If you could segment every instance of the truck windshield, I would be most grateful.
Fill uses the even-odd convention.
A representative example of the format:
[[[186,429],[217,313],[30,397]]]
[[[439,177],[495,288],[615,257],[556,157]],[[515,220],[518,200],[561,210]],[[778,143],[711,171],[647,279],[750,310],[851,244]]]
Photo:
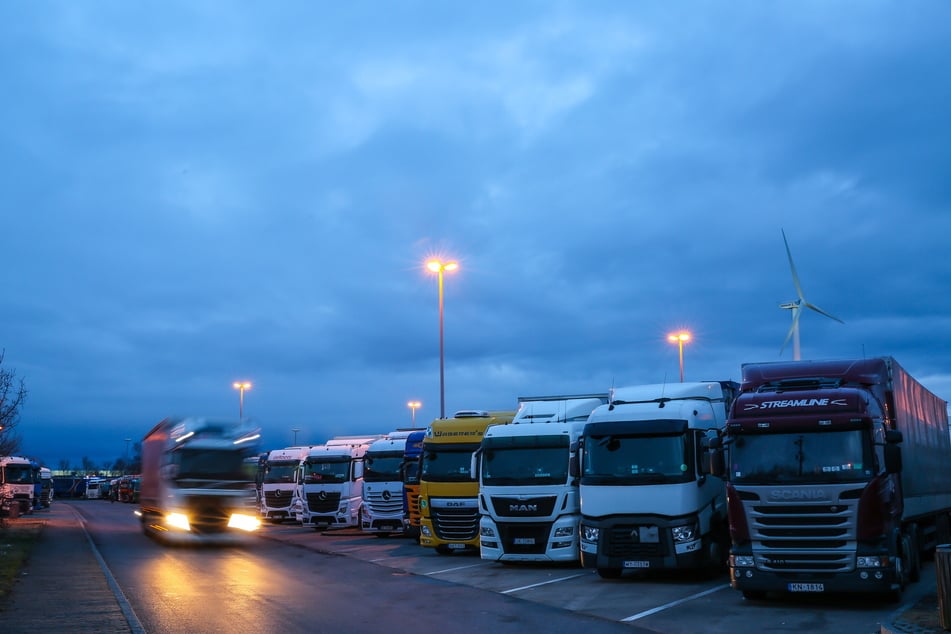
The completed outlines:
[[[3,466],[2,473],[2,482],[8,484],[33,484],[33,473],[32,468],[28,465],[14,465]]]
[[[472,453],[477,449],[479,445],[446,445],[442,446],[433,444],[425,446],[422,454],[421,467],[421,480],[433,482],[473,482],[470,472]]]
[[[262,483],[272,484],[277,483],[289,483],[294,481],[294,473],[299,465],[298,461],[281,462],[274,462],[268,463]]]
[[[318,461],[307,461],[304,466],[303,474],[305,483],[340,483],[348,481],[350,472],[350,457],[345,457],[336,459],[321,459]]]
[[[592,436],[585,439],[582,478],[582,484],[648,484],[686,482],[694,478],[692,452],[683,434],[655,436],[620,436],[616,435]]]
[[[389,451],[387,452],[368,452],[364,458],[365,463],[364,480],[368,482],[387,482],[400,481],[400,467],[404,458],[404,451]]]
[[[868,480],[873,474],[870,446],[864,441],[865,436],[862,430],[772,434],[750,434],[737,436],[730,449],[730,478],[731,482],[751,484],[852,482]]]
[[[183,448],[173,453],[173,462],[179,466],[176,480],[191,479],[216,479],[240,481],[249,481],[244,463],[245,453],[240,451],[204,449],[193,449]]]
[[[527,436],[484,439],[481,470],[483,484],[487,486],[562,485],[566,483],[568,478],[569,448],[569,438],[565,435],[557,436]]]

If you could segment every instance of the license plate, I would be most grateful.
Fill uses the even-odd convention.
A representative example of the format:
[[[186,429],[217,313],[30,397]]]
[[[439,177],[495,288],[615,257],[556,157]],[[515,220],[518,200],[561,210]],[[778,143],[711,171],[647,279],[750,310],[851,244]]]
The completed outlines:
[[[818,583],[788,583],[788,590],[791,592],[824,592],[824,584]]]
[[[450,549],[466,549],[466,544],[451,543],[446,546]]]
[[[535,545],[535,539],[533,538],[514,538],[514,545]]]
[[[624,561],[623,566],[625,568],[649,568],[649,561]]]

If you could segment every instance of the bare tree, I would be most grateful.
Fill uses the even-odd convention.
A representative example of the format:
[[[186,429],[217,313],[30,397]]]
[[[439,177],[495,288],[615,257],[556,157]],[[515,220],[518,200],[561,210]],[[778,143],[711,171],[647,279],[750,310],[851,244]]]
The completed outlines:
[[[0,455],[14,455],[20,452],[21,439],[15,432],[19,419],[20,410],[26,397],[27,393],[23,379],[17,379],[15,371],[3,367],[3,362],[5,351],[0,351]]]

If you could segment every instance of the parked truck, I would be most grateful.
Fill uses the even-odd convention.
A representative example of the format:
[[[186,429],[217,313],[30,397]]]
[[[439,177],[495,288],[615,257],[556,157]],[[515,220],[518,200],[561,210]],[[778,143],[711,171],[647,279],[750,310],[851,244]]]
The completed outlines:
[[[46,508],[50,507],[54,498],[54,492],[52,472],[48,467],[40,467],[41,491],[41,499],[40,503],[42,507]]]
[[[380,537],[386,537],[393,533],[402,533],[404,529],[404,518],[405,510],[401,470],[405,455],[405,447],[410,430],[397,430],[370,444],[364,457],[364,482],[362,490],[363,499],[360,516],[360,525],[363,532],[372,533]]]
[[[580,518],[580,504],[577,478],[569,474],[569,465],[576,453],[580,436],[590,413],[608,400],[608,393],[570,396],[520,397],[518,410],[511,424],[490,426],[485,432],[478,455],[480,527],[480,552],[483,559],[495,561],[577,562],[579,558],[578,526]]]
[[[138,496],[142,532],[165,541],[235,541],[260,527],[255,501],[254,482],[244,467],[245,458],[258,450],[259,431],[245,422],[190,417],[186,418],[166,418],[153,427],[144,437],[142,443],[142,468]]]
[[[709,463],[703,451],[704,443],[719,437],[738,386],[730,380],[634,386],[615,390],[609,403],[594,410],[583,430],[580,468],[581,526],[580,556],[583,567],[596,569],[601,578],[618,578],[626,571],[646,572],[665,569],[696,568],[716,569],[724,564],[729,540],[724,480],[709,474]]]
[[[720,451],[714,454],[713,469],[727,476],[731,552],[729,561],[731,585],[747,598],[763,598],[768,593],[876,593],[898,601],[906,584],[919,578],[921,556],[948,539],[951,513],[951,449],[946,402],[921,385],[891,357],[851,360],[754,363],[743,365],[741,391],[733,406]]]
[[[294,516],[291,509],[295,490],[295,475],[303,458],[310,448],[306,446],[295,446],[270,451],[266,455],[261,475],[260,494],[260,514],[263,519],[273,523],[280,523],[286,520],[293,520]],[[255,460],[255,472],[259,461]]]
[[[33,462],[30,458],[19,456],[2,456],[0,460],[0,506],[6,516],[17,516],[32,512],[34,503],[34,475]]]
[[[366,436],[341,436],[327,441],[324,445],[312,446],[300,463],[296,476],[295,499],[293,503],[294,517],[304,526],[310,526],[319,531],[331,528],[343,528],[358,527],[364,477],[364,455],[372,442],[382,437],[381,435]]]
[[[406,534],[418,540],[421,514],[419,506],[420,488],[419,466],[425,434],[425,430],[417,430],[411,432],[407,438],[404,450],[404,458],[401,467],[401,478],[403,482],[404,512],[404,530]]]
[[[479,547],[479,484],[472,472],[473,455],[479,448],[486,429],[493,425],[510,423],[514,416],[514,411],[500,411],[464,410],[455,413],[453,418],[436,420],[427,428],[420,465],[420,545],[435,548],[438,554],[466,551],[477,551]]]

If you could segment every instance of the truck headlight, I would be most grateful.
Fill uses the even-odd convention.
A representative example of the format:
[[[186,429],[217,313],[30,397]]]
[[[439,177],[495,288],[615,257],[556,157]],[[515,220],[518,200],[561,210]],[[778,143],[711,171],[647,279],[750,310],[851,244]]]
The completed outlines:
[[[235,528],[247,531],[253,531],[259,529],[261,524],[260,520],[258,518],[248,515],[237,513],[230,515],[228,526],[230,528]]]
[[[856,565],[859,568],[882,568],[888,566],[889,560],[887,556],[861,556],[857,556]]]
[[[557,528],[554,532],[554,538],[560,538],[569,537],[573,535],[574,529],[571,525],[566,527],[561,527]]]
[[[696,526],[693,524],[683,526],[676,526],[672,528],[672,535],[675,543],[680,543],[694,541],[697,535]]]
[[[493,528],[488,526],[480,526],[480,536],[483,537],[491,537],[489,538],[495,537],[495,532]]]
[[[600,528],[581,525],[581,538],[586,541],[592,542],[596,542],[599,540]]]
[[[183,530],[188,531],[190,530],[190,526],[188,518],[185,514],[179,513],[169,513],[165,519],[167,525],[173,528],[177,528]]]
[[[731,560],[733,567],[754,567],[754,557],[751,555],[732,555]]]
[[[428,526],[424,525],[420,525],[420,531],[422,535],[428,537],[432,537],[432,534]]]

